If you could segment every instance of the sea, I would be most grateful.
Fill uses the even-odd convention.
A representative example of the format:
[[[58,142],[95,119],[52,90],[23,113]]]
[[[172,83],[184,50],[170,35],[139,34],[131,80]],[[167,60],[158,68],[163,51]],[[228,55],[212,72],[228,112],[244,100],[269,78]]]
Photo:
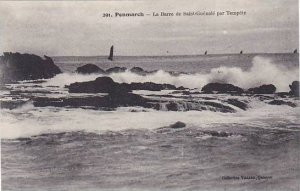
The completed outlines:
[[[6,84],[0,91],[0,100],[23,103],[13,108],[1,108],[0,113],[1,139],[1,181],[2,191],[65,191],[69,190],[110,191],[203,191],[209,190],[224,191],[260,191],[300,191],[300,122],[299,99],[290,97],[281,98],[276,95],[249,96],[245,95],[201,94],[201,88],[211,82],[230,83],[245,89],[266,84],[274,84],[277,92],[288,92],[290,83],[299,79],[299,54],[287,54],[242,54],[175,56],[142,56],[138,57],[116,56],[112,62],[105,56],[86,57],[74,56],[53,57],[54,62],[63,72],[50,79],[31,81],[22,81],[12,84]],[[246,102],[249,107],[245,110],[232,106],[235,112],[223,112],[209,108],[198,110],[188,110],[183,103],[176,112],[165,108],[157,109],[138,107],[118,107],[112,110],[78,107],[35,107],[29,97],[45,97],[49,98],[94,96],[90,94],[76,93],[69,93],[67,87],[70,83],[94,80],[104,74],[79,74],[75,72],[76,68],[91,63],[105,70],[116,66],[128,68],[125,72],[107,74],[116,82],[121,83],[144,82],[165,83],[189,88],[190,95],[186,95],[182,92],[169,90],[155,91],[135,90],[133,93],[149,98],[165,101],[170,99],[181,103],[203,100],[209,100],[218,103],[231,98]],[[140,75],[129,71],[133,67],[140,67],[147,71],[155,71],[146,75]],[[294,105],[269,105],[269,100],[281,99]],[[172,128],[177,121],[186,125],[180,128]]]

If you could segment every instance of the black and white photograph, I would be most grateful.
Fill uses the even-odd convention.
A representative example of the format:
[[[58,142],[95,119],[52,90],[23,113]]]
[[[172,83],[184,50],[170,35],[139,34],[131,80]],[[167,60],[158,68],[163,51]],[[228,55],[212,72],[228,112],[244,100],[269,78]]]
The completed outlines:
[[[6,191],[223,191],[300,191],[300,116],[299,85],[299,0],[98,0],[83,1],[67,0],[40,0],[22,1],[0,1],[0,124],[1,146],[1,190]]]

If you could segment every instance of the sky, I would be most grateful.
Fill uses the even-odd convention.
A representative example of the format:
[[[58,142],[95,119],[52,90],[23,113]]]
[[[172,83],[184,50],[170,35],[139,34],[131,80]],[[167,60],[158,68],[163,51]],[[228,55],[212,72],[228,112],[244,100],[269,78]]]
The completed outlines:
[[[9,1],[0,2],[0,52],[16,52],[55,56],[89,56],[108,55],[110,46],[114,45],[116,55],[130,56],[145,55],[195,55],[202,54],[207,50],[209,54],[238,53],[242,50],[246,53],[276,53],[291,52],[299,46],[299,23],[298,0],[189,0],[185,1],[169,0],[147,0],[141,1],[134,1]],[[218,12],[225,11],[246,11],[246,16],[187,16],[159,17],[148,16],[142,17],[118,17],[106,18],[102,17],[103,13],[109,13],[113,15],[117,12],[126,13],[138,13],[151,14],[155,12],[187,12],[189,11],[214,11]]]

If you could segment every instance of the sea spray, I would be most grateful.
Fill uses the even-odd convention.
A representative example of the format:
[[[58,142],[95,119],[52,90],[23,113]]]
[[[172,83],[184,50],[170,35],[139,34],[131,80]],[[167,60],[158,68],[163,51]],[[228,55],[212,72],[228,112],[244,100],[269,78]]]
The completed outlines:
[[[278,91],[289,91],[289,84],[298,79],[299,74],[298,70],[289,68],[284,66],[273,63],[271,59],[260,56],[255,56],[252,61],[252,66],[247,70],[237,67],[226,67],[224,66],[212,69],[207,73],[197,73],[172,75],[168,72],[162,70],[146,75],[139,75],[128,70],[120,73],[114,73],[107,75],[115,81],[121,83],[143,82],[166,83],[174,85],[178,87],[183,86],[191,89],[196,88],[200,89],[208,83],[213,82],[230,83],[245,89],[258,86],[265,84],[274,84]],[[62,86],[69,85],[70,83],[94,80],[98,77],[103,76],[102,74],[93,74],[85,75],[74,73],[63,73],[65,74],[60,74],[47,81],[46,85],[53,85]]]
[[[230,83],[247,89],[252,87],[256,87],[265,84],[273,84],[277,87],[277,91],[289,91],[288,83],[290,85],[292,81],[297,80],[299,74],[297,70],[288,69],[282,65],[275,65],[269,58],[265,58],[260,56],[253,57],[252,66],[249,70],[245,71],[239,68],[235,67],[230,68],[228,67],[223,67],[212,69],[210,73],[208,81],[213,82],[221,82]]]
[[[218,124],[246,124],[250,126],[265,128],[270,128],[270,122],[274,123],[276,121],[280,122],[288,120],[291,124],[299,122],[298,107],[294,108],[287,106],[280,106],[280,111],[277,106],[255,101],[251,103],[251,108],[246,111],[240,111],[236,113],[226,113],[206,111],[189,111],[185,112],[167,111],[158,111],[150,109],[143,111],[139,108],[134,108],[130,107],[124,108],[119,108],[115,111],[103,111],[74,108],[57,108],[53,107],[35,108],[32,105],[28,104],[18,109],[12,110],[4,109],[0,110],[1,132],[1,138],[10,139],[21,137],[27,137],[44,133],[53,133],[77,131],[83,131],[87,132],[100,133],[108,131],[118,131],[128,129],[154,129],[172,124],[179,121],[187,124],[187,127],[195,126],[198,128],[207,128],[216,126]],[[133,110],[140,112],[129,112]]]

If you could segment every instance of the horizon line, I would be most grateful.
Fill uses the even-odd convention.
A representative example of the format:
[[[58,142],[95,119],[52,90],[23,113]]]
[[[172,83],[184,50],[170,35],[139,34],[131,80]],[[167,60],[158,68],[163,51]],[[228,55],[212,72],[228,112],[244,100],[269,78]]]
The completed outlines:
[[[206,54],[208,55],[202,54],[179,54],[161,55],[114,55],[114,57],[156,57],[179,56],[202,56],[219,55],[246,55],[263,54],[300,54],[297,52],[298,53],[290,52],[270,52],[266,53],[260,52],[252,52],[250,53],[241,53],[243,54],[237,53],[222,53]],[[108,57],[108,55],[91,55],[87,56],[83,55],[56,55],[50,57]]]

